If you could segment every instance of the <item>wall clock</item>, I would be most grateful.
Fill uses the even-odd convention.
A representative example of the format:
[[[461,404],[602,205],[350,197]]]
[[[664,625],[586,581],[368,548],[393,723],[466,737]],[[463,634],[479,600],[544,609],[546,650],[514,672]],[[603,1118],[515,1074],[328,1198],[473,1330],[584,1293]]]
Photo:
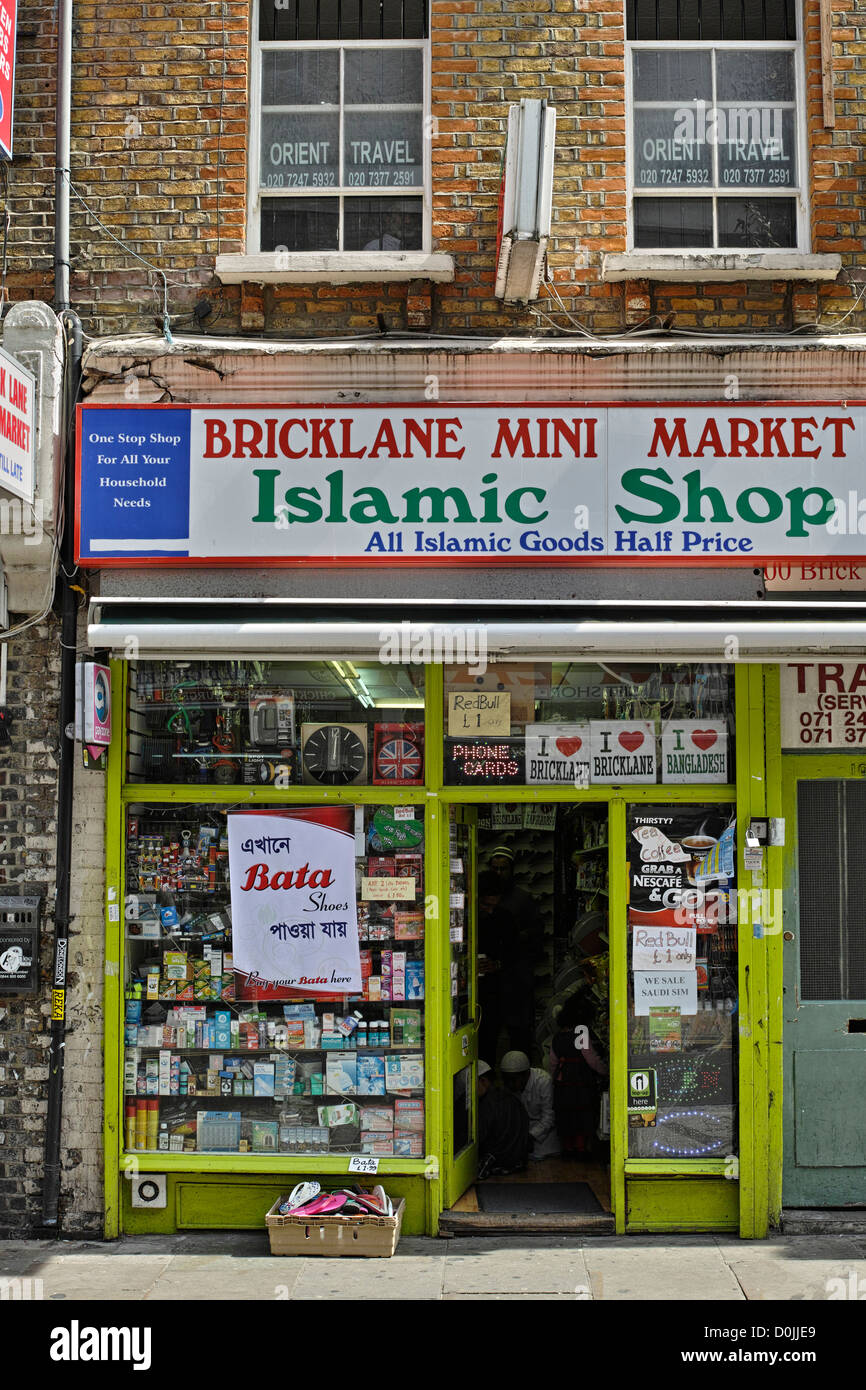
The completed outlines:
[[[301,729],[301,753],[304,782],[335,786],[342,786],[364,782],[367,778],[367,726],[362,724],[325,724],[303,723]]]

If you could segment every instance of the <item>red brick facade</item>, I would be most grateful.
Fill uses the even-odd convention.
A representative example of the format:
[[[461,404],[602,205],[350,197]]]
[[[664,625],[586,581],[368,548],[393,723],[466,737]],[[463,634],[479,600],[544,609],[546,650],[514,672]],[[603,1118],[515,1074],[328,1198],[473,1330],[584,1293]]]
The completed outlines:
[[[550,263],[554,286],[569,314],[594,332],[612,332],[656,315],[680,328],[727,332],[788,330],[818,323],[828,330],[855,304],[857,289],[844,271],[838,283],[786,282],[676,284],[602,281],[602,256],[626,250],[626,174],[625,35],[622,0],[433,0],[431,23],[432,84],[433,250],[453,255],[457,274],[451,284],[221,286],[212,273],[217,253],[243,253],[246,204],[250,3],[245,0],[151,4],[80,0],[75,11],[72,145],[73,185],[90,209],[72,197],[72,299],[91,334],[150,331],[162,314],[162,282],[135,254],[166,270],[170,314],[178,331],[198,331],[191,307],[205,293],[214,308],[203,328],[221,336],[244,334],[302,337],[376,331],[379,314],[389,328],[478,335],[571,333],[573,326],[546,286],[533,308],[505,305],[493,296],[498,196],[508,105],[524,96],[548,97],[557,107],[557,144]],[[856,10],[834,11],[832,35],[835,129],[824,128],[818,3],[806,0],[804,32],[813,252],[839,252],[849,272],[858,266],[863,227],[866,34]],[[10,173],[9,291],[11,298],[51,297],[56,17],[53,9],[24,0],[20,16],[15,158]],[[866,314],[859,305],[843,327],[863,329]],[[95,218],[124,243],[123,250],[100,227]]]

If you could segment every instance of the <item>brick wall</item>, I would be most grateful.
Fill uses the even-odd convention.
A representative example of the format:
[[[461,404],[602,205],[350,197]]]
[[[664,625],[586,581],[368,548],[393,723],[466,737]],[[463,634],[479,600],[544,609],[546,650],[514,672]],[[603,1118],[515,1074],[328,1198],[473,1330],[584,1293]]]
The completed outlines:
[[[0,1236],[32,1235],[41,1223],[42,1178],[48,1086],[55,874],[60,650],[58,625],[53,619],[10,640],[8,659],[7,707],[12,720],[11,745],[0,751],[0,894],[41,897],[40,993],[32,998],[0,997]],[[103,778],[82,773],[78,779],[74,827],[78,889],[70,935],[62,1147],[61,1223],[64,1233],[99,1232],[102,1224],[100,1157],[102,1119],[101,904]]]
[[[135,260],[133,252],[165,268],[169,278],[168,303],[177,330],[196,331],[191,307],[204,293],[214,306],[205,328],[219,335],[327,336],[376,330],[379,313],[389,327],[464,333],[572,333],[569,315],[596,332],[615,331],[655,313],[684,328],[730,331],[789,329],[821,322],[828,329],[855,304],[856,286],[777,283],[675,285],[601,282],[601,257],[626,246],[624,36],[622,0],[432,0],[434,249],[453,254],[458,268],[455,283],[433,287],[397,285],[222,287],[213,278],[214,255],[244,250],[249,0],[175,0],[169,5],[83,0],[76,6],[72,178],[93,212],[72,199],[73,300],[91,334],[151,330],[163,315],[160,279]],[[860,153],[866,120],[866,25],[859,10],[833,11],[835,131],[822,126],[818,0],[805,0],[805,34],[814,252],[838,251],[854,270],[860,261],[865,191]],[[548,290],[534,310],[502,305],[493,295],[498,190],[508,104],[528,95],[550,98],[559,111],[550,266],[564,309]],[[51,274],[50,209],[53,124],[54,10],[24,0],[20,28],[17,149],[12,171],[13,223],[9,285],[14,297],[46,291]],[[859,306],[843,326],[866,327],[866,312]],[[94,216],[123,241],[125,251],[110,240]]]

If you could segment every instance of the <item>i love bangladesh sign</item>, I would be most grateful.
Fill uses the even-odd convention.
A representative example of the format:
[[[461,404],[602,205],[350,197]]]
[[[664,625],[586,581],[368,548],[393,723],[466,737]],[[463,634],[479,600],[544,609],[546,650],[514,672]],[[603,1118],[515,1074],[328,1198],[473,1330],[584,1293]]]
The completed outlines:
[[[780,403],[719,408],[696,405],[475,404],[427,403],[409,406],[79,406],[77,555],[84,565],[159,563],[448,563],[694,563],[759,565],[793,557],[856,559],[866,557],[866,407],[847,403]]]

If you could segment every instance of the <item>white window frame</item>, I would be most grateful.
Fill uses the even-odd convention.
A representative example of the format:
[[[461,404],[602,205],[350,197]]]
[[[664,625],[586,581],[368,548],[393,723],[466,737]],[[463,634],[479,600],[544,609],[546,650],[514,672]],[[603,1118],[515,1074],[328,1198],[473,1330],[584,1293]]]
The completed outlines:
[[[625,40],[627,254],[639,257],[724,257],[785,256],[790,259],[810,252],[810,212],[808,190],[809,168],[805,102],[806,94],[802,7],[798,3],[795,16],[799,38],[791,40]],[[796,246],[784,248],[762,247],[745,248],[720,245],[687,247],[635,247],[635,201],[641,197],[634,180],[635,136],[635,108],[632,53],[638,50],[656,50],[674,45],[678,48],[693,51],[791,51],[794,55],[794,78],[795,88],[794,111],[798,168],[797,187],[760,188],[760,196],[796,198]],[[664,190],[656,187],[646,189],[647,196],[690,198],[709,197],[713,199],[713,224],[715,233],[717,215],[715,198],[735,195],[735,186],[723,187],[696,185],[693,190],[679,186]]]
[[[432,197],[431,38],[398,40],[258,40],[258,5],[265,0],[256,0],[251,15],[249,109],[247,176],[247,222],[244,254],[219,255],[216,260],[216,276],[225,283],[301,283],[315,281],[336,283],[404,281],[420,278],[443,282],[454,279],[454,261],[450,255],[432,252]],[[342,186],[284,190],[259,189],[262,115],[262,53],[267,50],[320,50],[329,48],[342,50],[359,49],[415,48],[422,52],[422,184],[396,188],[349,188]],[[421,205],[422,229],[421,249],[408,251],[330,251],[262,252],[260,234],[261,198],[272,196],[306,196],[340,198],[340,238],[342,242],[344,199],[375,196],[417,197]],[[340,143],[340,170],[343,177],[343,149]],[[341,56],[341,94],[343,65]]]

